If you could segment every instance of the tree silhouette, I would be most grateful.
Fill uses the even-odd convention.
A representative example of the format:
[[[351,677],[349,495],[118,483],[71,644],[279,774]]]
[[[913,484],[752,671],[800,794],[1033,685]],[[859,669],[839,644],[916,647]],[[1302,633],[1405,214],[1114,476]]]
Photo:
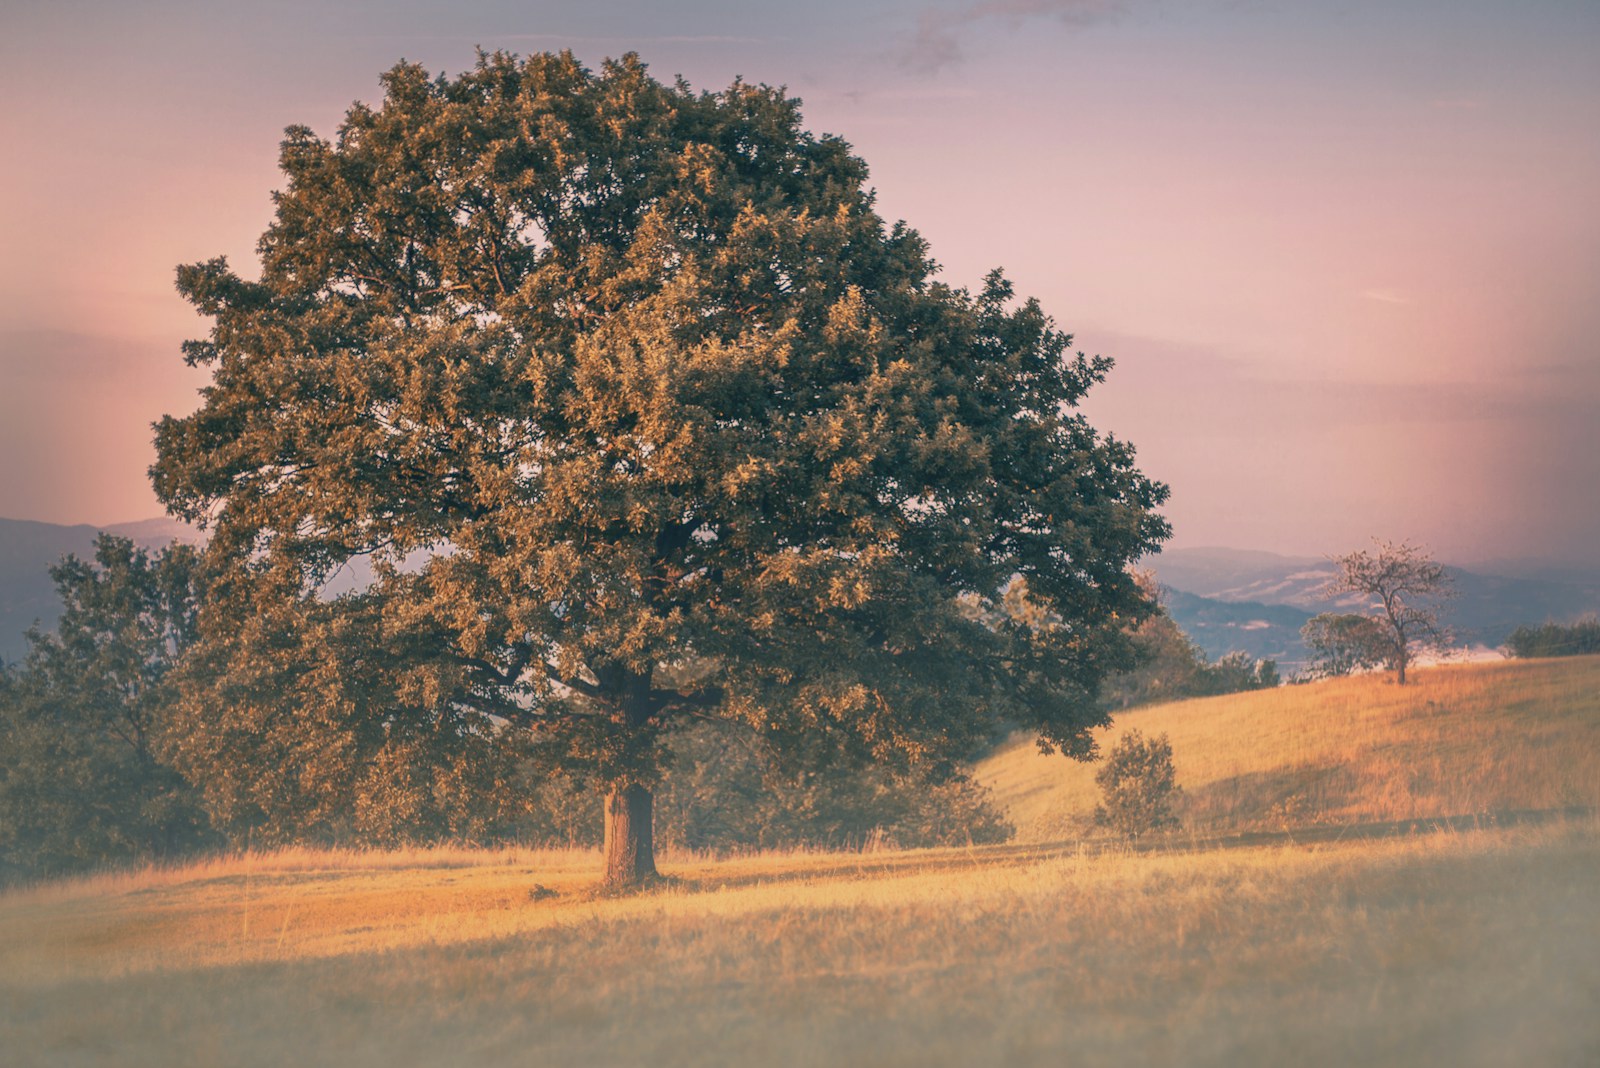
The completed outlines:
[[[1432,560],[1422,548],[1409,544],[1377,541],[1374,551],[1359,551],[1333,558],[1338,572],[1323,588],[1329,598],[1353,593],[1376,599],[1369,601],[1367,614],[1377,625],[1382,635],[1382,648],[1386,662],[1396,672],[1396,684],[1405,685],[1407,667],[1418,648],[1436,647],[1446,641],[1446,634],[1440,624],[1438,602],[1453,595],[1453,584],[1443,566]]]

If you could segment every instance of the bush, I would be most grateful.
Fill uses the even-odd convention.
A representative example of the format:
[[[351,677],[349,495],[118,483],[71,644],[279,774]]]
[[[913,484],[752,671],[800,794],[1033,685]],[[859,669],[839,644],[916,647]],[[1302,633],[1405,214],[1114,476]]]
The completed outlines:
[[[198,792],[161,756],[160,745],[174,696],[170,673],[191,639],[198,558],[193,549],[176,544],[153,554],[126,539],[101,534],[92,561],[69,555],[49,570],[62,607],[54,632],[28,631],[29,654],[21,667],[0,666],[0,883],[76,873],[108,864],[173,858],[216,843]]]
[[[50,687],[37,674],[15,673],[0,667],[0,884],[71,874],[111,864],[176,857],[215,842],[193,791],[170,769],[146,758],[109,728],[104,709],[82,696]]]
[[[1507,641],[1507,651],[1514,658],[1535,658],[1594,654],[1600,652],[1600,621],[1590,617],[1569,625],[1548,623],[1536,628],[1524,626],[1517,629]]]
[[[1102,790],[1103,801],[1095,810],[1095,822],[1128,837],[1177,826],[1179,822],[1172,809],[1182,790],[1176,783],[1170,742],[1165,734],[1147,741],[1138,729],[1131,729],[1114,745],[1104,765],[1096,774],[1096,781]]]

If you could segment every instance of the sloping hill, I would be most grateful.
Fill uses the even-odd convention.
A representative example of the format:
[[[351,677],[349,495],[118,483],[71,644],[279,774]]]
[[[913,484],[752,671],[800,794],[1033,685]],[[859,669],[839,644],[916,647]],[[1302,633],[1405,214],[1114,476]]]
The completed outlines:
[[[1170,736],[1186,825],[1198,834],[1600,805],[1600,657],[1579,658],[1444,666],[1418,671],[1414,683],[1398,688],[1387,675],[1374,675],[1140,708],[1121,714],[1100,742],[1104,750],[1127,728]],[[974,777],[991,788],[1025,841],[1053,841],[1094,833],[1090,817],[1098,799],[1094,766],[1041,755],[1029,740],[1018,737],[980,763]]]

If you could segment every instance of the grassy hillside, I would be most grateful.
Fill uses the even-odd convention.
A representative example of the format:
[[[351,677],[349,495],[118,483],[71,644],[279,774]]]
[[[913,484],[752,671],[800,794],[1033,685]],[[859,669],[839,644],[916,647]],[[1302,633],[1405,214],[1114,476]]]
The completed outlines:
[[[1130,727],[1171,737],[1186,826],[1199,834],[1583,806],[1600,807],[1600,657],[1444,666],[1419,670],[1404,688],[1383,674],[1135,709],[1119,715],[1102,748]],[[981,763],[975,776],[992,789],[1025,841],[1053,841],[1095,833],[1089,820],[1098,799],[1094,766],[1040,755],[1031,741],[1019,737]]]
[[[1600,1051],[1600,822],[1590,815],[1531,825],[1325,841],[1287,834],[1218,843],[1178,834],[1149,851],[1067,840],[932,851],[662,858],[668,884],[630,896],[595,895],[601,859],[593,852],[440,849],[390,853],[287,851],[83,879],[0,893],[0,1062],[34,1065],[775,1065],[1328,1065],[1593,1065]],[[1266,792],[1219,784],[1289,780],[1317,805],[1305,818],[1381,818],[1563,802],[1594,789],[1596,663],[1548,662],[1422,673],[1414,689],[1364,680],[1145,710],[1127,720],[1172,735],[1194,817],[1222,827],[1268,822]],[[1037,836],[1082,818],[1091,770],[1012,748],[985,769]]]

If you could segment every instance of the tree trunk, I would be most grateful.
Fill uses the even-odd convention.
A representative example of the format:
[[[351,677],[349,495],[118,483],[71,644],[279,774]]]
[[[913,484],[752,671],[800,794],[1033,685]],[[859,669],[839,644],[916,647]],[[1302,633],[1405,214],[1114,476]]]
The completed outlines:
[[[612,888],[635,886],[657,877],[653,846],[653,795],[649,788],[627,779],[628,771],[623,771],[609,786],[604,806],[605,887]],[[622,734],[625,749],[634,750],[635,762],[646,755],[640,745],[654,745],[653,734],[641,738],[638,733],[650,731],[651,694],[649,673],[632,671],[618,665],[603,665],[594,672],[606,696],[605,701],[617,714],[616,727]]]
[[[653,796],[649,790],[635,783],[611,788],[605,799],[604,847],[606,867],[604,883],[608,887],[620,887],[636,885],[657,876],[653,850]]]

